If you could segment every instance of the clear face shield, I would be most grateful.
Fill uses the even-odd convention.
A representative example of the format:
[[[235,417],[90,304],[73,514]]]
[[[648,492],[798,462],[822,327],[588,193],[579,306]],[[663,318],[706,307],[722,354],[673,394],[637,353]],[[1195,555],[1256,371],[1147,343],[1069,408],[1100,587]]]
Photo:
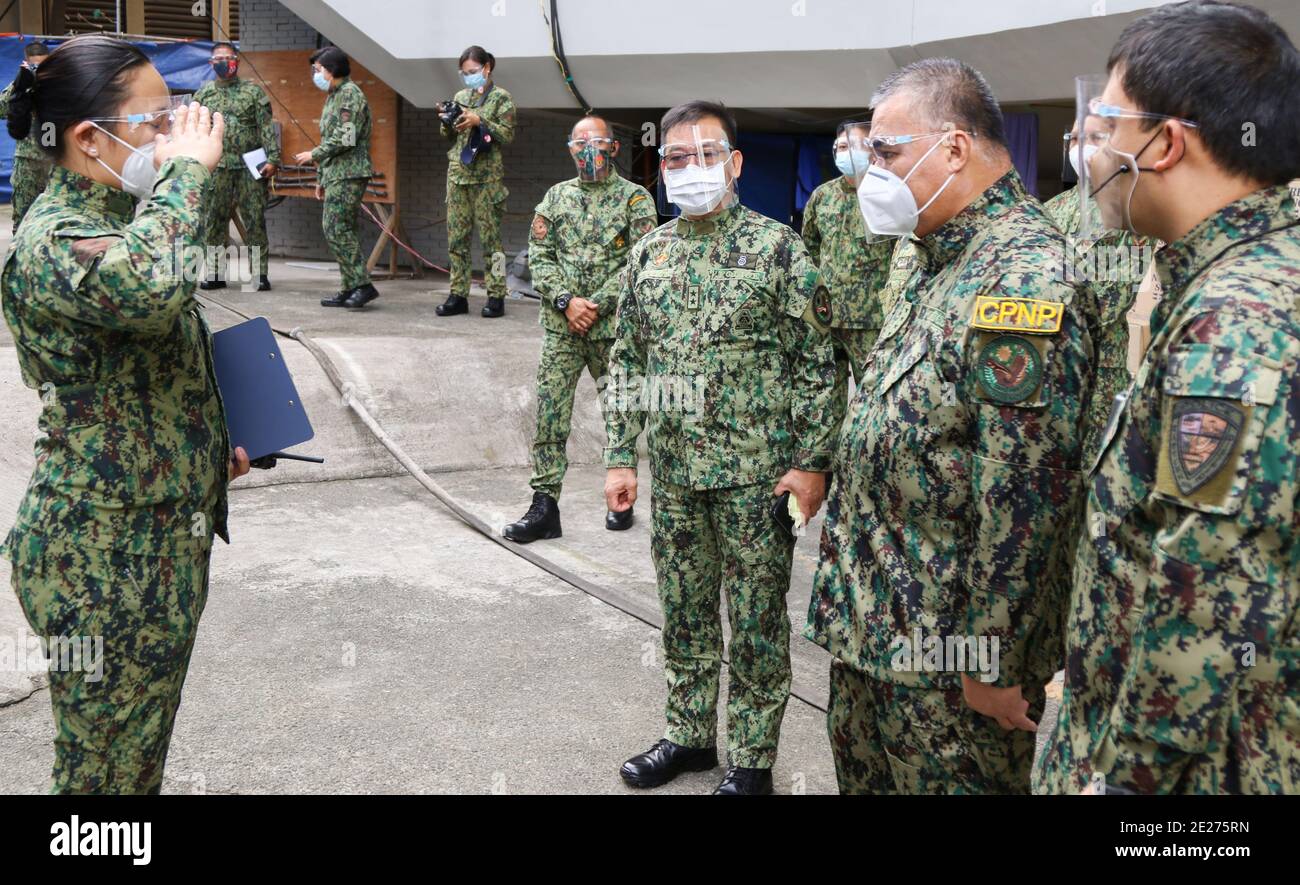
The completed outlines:
[[[861,181],[871,163],[870,132],[870,121],[853,121],[840,124],[833,146],[833,153],[835,165],[840,174],[852,180],[855,184]]]
[[[1080,173],[1080,229],[1077,235],[1080,240],[1094,239],[1109,231],[1128,231],[1137,233],[1132,223],[1131,204],[1141,173],[1155,171],[1140,165],[1142,155],[1162,133],[1161,121],[1177,120],[1185,126],[1195,128],[1197,123],[1169,115],[1124,108],[1105,102],[1103,98],[1109,78],[1105,74],[1076,77],[1077,126],[1078,138],[1074,148],[1078,153]]]
[[[163,96],[142,100],[140,104],[141,110],[131,113],[107,117],[94,118],[89,122],[104,123],[123,123],[128,132],[135,133],[140,127],[148,125],[154,133],[169,135],[178,109],[189,105],[193,98],[192,93],[178,96]]]
[[[719,208],[729,204],[734,194],[731,166],[733,147],[724,139],[702,137],[700,126],[691,126],[689,141],[666,142],[659,148],[662,189],[661,214],[672,215],[678,212],[689,218],[707,215]]]

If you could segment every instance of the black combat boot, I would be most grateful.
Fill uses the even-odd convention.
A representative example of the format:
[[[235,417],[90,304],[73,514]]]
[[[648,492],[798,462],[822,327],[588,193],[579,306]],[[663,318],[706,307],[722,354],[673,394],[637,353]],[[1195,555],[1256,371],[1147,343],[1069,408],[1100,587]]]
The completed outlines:
[[[259,275],[259,281],[256,290],[259,291],[270,291],[272,287],[266,274]]]
[[[436,315],[441,316],[451,316],[468,313],[468,303],[466,297],[454,295],[449,295],[447,299],[443,304],[438,306],[435,311]]]
[[[505,527],[502,534],[505,539],[519,543],[528,543],[540,539],[555,539],[562,536],[560,516],[558,504],[554,498],[542,492],[534,492],[532,503],[528,510],[520,520]]]
[[[208,291],[227,288],[227,283],[222,279],[218,277],[211,277],[200,282],[199,287],[201,290]]]
[[[773,780],[770,768],[750,768],[730,766],[719,786],[715,790],[713,795],[771,795],[773,791]]]
[[[621,531],[629,529],[633,524],[634,520],[633,513],[633,508],[629,507],[626,511],[608,511],[605,522],[606,529],[610,531]]]
[[[372,284],[368,283],[353,290],[343,305],[345,308],[353,310],[362,308],[372,301],[379,297],[379,294]]]
[[[487,302],[480,314],[486,318],[496,318],[504,315],[503,297],[488,297]]]
[[[327,307],[342,307],[350,296],[353,290],[341,290],[330,298],[320,299],[320,305]]]
[[[698,748],[685,747],[662,738],[646,752],[633,757],[625,762],[620,771],[621,778],[630,786],[645,788],[660,786],[670,781],[683,772],[707,771],[718,766],[716,747]]]

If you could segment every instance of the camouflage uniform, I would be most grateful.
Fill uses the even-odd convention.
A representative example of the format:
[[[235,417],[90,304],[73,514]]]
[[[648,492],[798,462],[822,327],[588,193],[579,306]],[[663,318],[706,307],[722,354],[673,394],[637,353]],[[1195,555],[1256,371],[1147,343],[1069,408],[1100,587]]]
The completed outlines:
[[[583,181],[577,178],[552,186],[536,209],[529,244],[529,267],[534,285],[542,298],[538,322],[545,328],[537,376],[538,402],[537,428],[533,444],[531,488],[558,500],[567,466],[566,446],[570,431],[574,392],[584,367],[602,388],[613,338],[621,272],[632,244],[655,227],[657,217],[653,199],[644,188],[626,180],[613,167],[602,181]],[[598,303],[599,317],[586,334],[570,333],[565,315],[555,307],[553,299],[564,292]]]
[[[812,260],[819,265],[823,280],[832,293],[832,328],[841,354],[838,381],[843,396],[848,395],[844,362],[851,367],[855,383],[860,381],[866,360],[874,344],[883,319],[882,300],[895,241],[890,237],[868,242],[855,188],[850,178],[842,176],[822,184],[814,190],[805,207],[802,236]]]
[[[0,277],[0,296],[25,383],[42,391],[35,468],[3,551],[13,564],[12,582],[31,629],[41,637],[103,637],[104,678],[91,680],[76,672],[51,672],[50,686],[56,732],[53,789],[57,792],[154,792],[161,783],[170,734],[207,590],[209,556],[214,531],[226,539],[228,437],[212,365],[209,331],[192,296],[194,283],[172,270],[169,247],[193,248],[201,242],[203,193],[210,174],[198,161],[178,157],[163,164],[151,199],[136,218],[131,196],[58,166],[13,242]]]
[[[653,486],[651,543],[664,619],[667,739],[690,748],[714,745],[722,645],[719,617],[719,587],[727,594],[731,626],[728,743],[731,765],[755,768],[772,767],[790,685],[789,624],[786,607],[793,543],[769,516],[774,485],[789,468],[828,472],[844,402],[834,398],[835,357],[828,331],[831,298],[797,234],[737,203],[710,219],[670,221],[637,243],[630,254],[617,317],[617,339],[610,353],[611,386],[606,389],[607,467],[637,467],[636,438],[646,424]],[[651,391],[662,385],[685,394],[678,401],[651,394],[640,400],[636,383],[643,378]]]
[[[15,231],[27,211],[46,186],[51,171],[51,161],[38,144],[39,133],[33,118],[31,129],[27,137],[16,143],[10,180],[12,188],[13,230]],[[13,87],[12,83],[0,93],[0,121],[7,117]]]
[[[1147,793],[1293,793],[1300,790],[1300,546],[1297,542],[1300,453],[1295,442],[1300,410],[1300,233],[1286,187],[1262,189],[1226,207],[1156,254],[1156,269],[1166,294],[1151,316],[1152,340],[1126,401],[1106,429],[1098,462],[1090,472],[1086,515],[1068,621],[1066,679],[1059,719],[1036,772],[1036,790],[1071,793],[1089,783],[1094,773],[1117,787]]]
[[[1079,280],[1080,296],[1079,308],[1087,324],[1095,352],[1092,389],[1084,420],[1085,430],[1083,464],[1090,464],[1097,451],[1115,396],[1126,389],[1131,379],[1128,367],[1128,313],[1134,304],[1145,270],[1146,239],[1127,232],[1110,231],[1081,244],[1075,239],[1080,223],[1079,190],[1075,186],[1045,203],[1047,213],[1067,236],[1069,243],[1065,268],[1067,281]],[[1076,272],[1076,266],[1084,268],[1082,273]],[[1087,266],[1094,262],[1098,265],[1092,269]]]
[[[1060,664],[1068,571],[1061,529],[1071,522],[1079,490],[1078,422],[1087,395],[1089,341],[1073,302],[1074,290],[1053,273],[1063,256],[1065,241],[1012,170],[956,216],[916,243],[918,268],[885,322],[839,440],[806,636],[834,654],[828,722],[841,792],[1027,792],[1035,739],[1029,731],[1005,731],[961,702],[961,670],[976,670],[973,662],[906,660],[899,649],[919,634],[922,642],[953,642],[962,636],[999,642],[998,687],[1020,685],[1033,717],[1042,712],[1045,685]]]
[[[359,239],[358,214],[369,180],[373,173],[369,151],[372,122],[368,103],[362,90],[350,78],[342,78],[331,86],[320,120],[321,142],[310,154],[319,168],[319,180],[324,189],[323,228],[325,236],[339,266],[344,292],[371,283]]]
[[[486,265],[486,289],[489,297],[503,298],[507,295],[505,279],[505,260],[501,239],[501,224],[508,192],[505,186],[501,149],[513,141],[516,122],[516,107],[507,90],[493,84],[485,94],[469,88],[462,89],[453,98],[458,104],[478,114],[491,138],[491,147],[479,153],[468,167],[461,162],[462,152],[470,140],[471,128],[458,132],[445,124],[441,126],[442,135],[453,142],[447,153],[449,162],[447,178],[447,222],[451,268],[450,295],[462,297],[468,296],[471,283],[471,244],[473,231],[477,227]]]
[[[265,218],[268,187],[268,179],[254,179],[246,167],[242,154],[262,148],[267,152],[267,162],[280,167],[280,152],[274,129],[270,100],[259,85],[236,76],[225,80],[219,79],[204,84],[193,99],[214,111],[222,113],[225,121],[222,158],[212,178],[208,200],[206,241],[208,246],[225,249],[230,219],[238,211],[248,238],[246,245],[257,250],[258,259],[257,274],[266,275],[268,268],[268,241]]]
[[[897,301],[907,289],[910,280],[918,265],[917,251],[914,238],[909,237],[898,237],[894,242],[888,278],[881,299],[884,317],[888,315]]]

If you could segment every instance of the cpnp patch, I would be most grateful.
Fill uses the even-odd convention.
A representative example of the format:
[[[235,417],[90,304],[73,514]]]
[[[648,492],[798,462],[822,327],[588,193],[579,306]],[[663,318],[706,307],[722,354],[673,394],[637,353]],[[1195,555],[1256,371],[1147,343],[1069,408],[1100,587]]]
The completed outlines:
[[[1015,332],[1026,334],[1053,334],[1060,331],[1064,309],[1061,303],[1021,298],[1003,298],[988,296],[977,296],[975,303],[971,326],[985,330]]]

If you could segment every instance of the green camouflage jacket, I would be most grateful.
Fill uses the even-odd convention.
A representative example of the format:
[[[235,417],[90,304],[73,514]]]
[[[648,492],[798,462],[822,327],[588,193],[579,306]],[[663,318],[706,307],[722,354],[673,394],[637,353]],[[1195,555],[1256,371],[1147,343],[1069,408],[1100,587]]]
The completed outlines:
[[[319,180],[322,185],[349,178],[369,178],[373,173],[369,151],[372,122],[369,106],[362,89],[347,77],[332,86],[325,102],[320,121],[321,142],[311,153],[319,168]]]
[[[882,296],[888,277],[895,240],[889,237],[868,243],[855,189],[848,178],[841,176],[822,184],[813,191],[804,209],[802,237],[812,259],[820,268],[823,281],[830,290],[832,298],[833,328],[879,330],[883,320]]]
[[[957,687],[957,671],[910,668],[895,654],[920,631],[923,641],[949,643],[966,636],[999,642],[999,686],[1047,681],[1063,659],[1062,622],[1068,588],[1066,529],[1074,520],[1080,487],[1078,423],[1088,391],[1090,343],[1074,303],[1075,291],[1054,273],[1064,252],[1064,239],[1012,170],[941,228],[916,241],[918,268],[885,322],[840,436],[806,636],[873,678],[922,686]]]
[[[23,139],[16,142],[14,156],[32,160],[49,161],[49,157],[42,150],[37,142],[38,134],[36,122],[33,115],[32,125],[28,135]],[[10,100],[13,90],[12,82],[0,92],[0,122],[8,116]]]
[[[1038,789],[1075,792],[1096,772],[1111,784],[1142,792],[1204,792],[1294,793],[1300,790],[1300,523],[1296,505],[1300,489],[1300,312],[1300,233],[1287,187],[1261,190],[1229,205],[1156,254],[1156,268],[1166,294],[1151,317],[1152,340],[1126,401],[1105,431],[1100,461],[1090,473],[1086,515],[1069,615],[1065,688],[1056,734],[1047,747]]]
[[[891,241],[894,243],[887,282],[881,299],[883,312],[887,316],[897,301],[907,289],[910,280],[918,265],[917,252],[914,239],[910,237],[899,237]]]
[[[42,403],[34,471],[6,546],[11,559],[49,542],[73,539],[84,547],[169,556],[208,550],[214,531],[225,538],[229,442],[211,360],[211,337],[193,295],[195,283],[176,273],[173,244],[189,249],[202,245],[202,196],[210,175],[202,164],[186,157],[164,162],[152,196],[138,216],[131,196],[58,166],[17,233],[0,275],[0,295],[25,384],[40,391]]]
[[[217,79],[204,84],[194,96],[194,100],[214,111],[221,113],[225,120],[225,130],[220,168],[228,169],[245,169],[243,154],[262,148],[266,151],[269,162],[279,167],[280,163],[280,151],[274,128],[270,99],[259,85],[237,76],[226,80]]]
[[[644,188],[623,178],[612,168],[604,181],[589,182],[576,178],[552,186],[535,209],[529,244],[529,268],[534,286],[543,298],[538,321],[549,331],[569,335],[566,317],[555,308],[553,299],[562,292],[596,302],[600,307],[600,317],[586,335],[592,339],[614,338],[614,320],[621,283],[621,272],[632,244],[655,227],[657,216],[653,198]]]
[[[610,354],[611,383],[606,389],[607,467],[636,467],[636,438],[647,425],[652,476],[692,489],[723,488],[768,481],[790,468],[826,472],[830,467],[834,440],[844,406],[835,396],[836,363],[829,331],[830,295],[795,231],[736,203],[711,219],[690,221],[680,217],[656,229],[632,246],[617,313],[617,337]]]
[[[504,176],[502,149],[513,141],[516,124],[516,108],[512,98],[507,91],[494,84],[486,97],[475,89],[465,88],[456,93],[454,100],[464,108],[474,111],[480,116],[494,143],[486,152],[481,152],[468,167],[460,162],[461,152],[470,139],[470,129],[459,132],[445,125],[439,127],[444,138],[452,140],[447,156],[449,161],[448,178],[452,183],[461,184],[503,180]]]

